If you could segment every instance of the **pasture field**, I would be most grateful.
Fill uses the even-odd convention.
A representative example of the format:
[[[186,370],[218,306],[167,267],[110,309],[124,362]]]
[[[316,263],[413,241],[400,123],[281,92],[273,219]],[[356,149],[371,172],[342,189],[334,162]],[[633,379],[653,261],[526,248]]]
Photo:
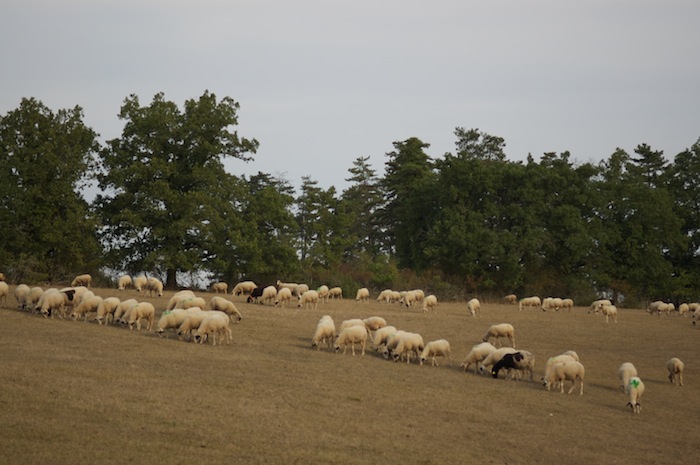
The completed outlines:
[[[372,301],[364,304],[350,299],[320,304],[317,310],[272,307],[246,303],[230,294],[244,318],[232,327],[235,340],[228,346],[182,342],[171,333],[165,339],[147,331],[50,318],[16,310],[14,297],[10,296],[0,314],[0,464],[256,464],[566,464],[694,464],[698,462],[700,414],[700,328],[692,327],[690,318],[649,316],[644,310],[621,309],[617,325],[578,306],[571,313],[516,310],[516,306],[484,302],[479,317],[468,316],[465,303],[441,303],[432,315]],[[388,361],[370,350],[365,356],[311,350],[310,341],[320,316],[330,314],[338,327],[344,319],[379,315],[398,328],[422,334],[426,342],[444,337],[452,344],[452,361],[436,367]],[[517,346],[536,355],[535,381],[509,381],[463,372],[458,366],[473,344],[479,343],[489,325],[504,322],[515,325]],[[586,369],[584,395],[548,392],[539,381],[546,359],[570,349],[577,351]],[[627,361],[634,363],[646,385],[641,414],[634,415],[626,405],[628,397],[618,388],[617,367]],[[94,288],[95,294],[151,301],[160,314],[172,292],[150,299],[133,292]],[[667,378],[666,361],[675,355],[685,361],[684,387],[674,387]]]

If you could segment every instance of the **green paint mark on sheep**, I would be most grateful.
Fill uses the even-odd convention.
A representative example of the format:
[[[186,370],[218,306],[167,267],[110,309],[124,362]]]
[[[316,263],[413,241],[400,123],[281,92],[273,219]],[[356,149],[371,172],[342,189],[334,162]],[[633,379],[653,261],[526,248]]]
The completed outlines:
[[[634,379],[630,381],[630,384],[634,386],[636,389],[639,385],[639,380],[635,379]]]
[[[163,315],[168,315],[172,313],[170,310],[165,310],[167,311],[163,312]]]

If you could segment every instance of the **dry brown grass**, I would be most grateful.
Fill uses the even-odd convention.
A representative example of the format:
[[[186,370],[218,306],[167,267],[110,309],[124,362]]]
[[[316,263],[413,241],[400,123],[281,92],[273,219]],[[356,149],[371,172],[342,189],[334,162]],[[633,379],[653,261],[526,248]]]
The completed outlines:
[[[584,464],[697,463],[697,423],[700,416],[698,362],[700,330],[692,327],[689,318],[654,318],[639,310],[621,310],[617,326],[578,308],[572,313],[518,312],[515,306],[483,303],[481,317],[467,317],[464,303],[441,303],[433,316],[374,302],[362,305],[348,299],[320,305],[318,310],[277,309],[235,302],[245,319],[234,327],[234,342],[227,346],[199,345],[118,327],[53,319],[14,310],[14,298],[10,298],[0,313],[0,463],[42,464],[207,463],[301,463],[360,464],[375,463]],[[569,349],[577,350],[587,370],[584,396],[548,392],[538,383],[497,380],[461,371],[457,366],[491,323],[510,322],[516,327],[516,346],[532,351],[537,358],[536,380],[540,378],[545,359]],[[421,333],[426,341],[445,337],[453,347],[452,366],[433,367],[387,361],[373,353],[355,357],[310,349],[310,340],[319,317],[329,313],[338,325],[343,319],[381,315],[398,328]],[[617,387],[616,369],[624,361],[633,361],[646,385],[642,414],[634,415],[625,407],[626,397]],[[685,388],[673,387],[668,380],[664,362],[674,355],[686,362]],[[97,289],[99,296],[135,297],[136,292]],[[161,311],[170,293],[160,299],[148,299]]]

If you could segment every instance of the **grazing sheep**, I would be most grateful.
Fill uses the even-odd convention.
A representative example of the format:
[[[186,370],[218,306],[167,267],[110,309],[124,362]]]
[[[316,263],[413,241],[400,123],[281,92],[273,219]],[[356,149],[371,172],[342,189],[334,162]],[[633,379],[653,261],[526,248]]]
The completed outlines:
[[[361,288],[357,290],[355,301],[356,300],[357,301],[368,302],[370,297],[369,289],[365,288]]]
[[[220,293],[227,294],[228,290],[228,284],[225,282],[217,282],[212,284],[210,288],[212,293]]]
[[[318,305],[319,295],[317,291],[313,290],[308,290],[298,297],[298,308],[303,307],[308,309],[310,305],[315,311]]]
[[[422,303],[425,297],[425,294],[423,290],[419,289],[415,289],[411,291],[414,293],[416,300],[417,303]]]
[[[279,279],[276,283],[276,289],[280,289],[284,287],[289,288],[293,293],[298,285],[297,283],[289,283],[281,282]]]
[[[609,323],[609,318],[613,319],[614,323],[617,323],[618,315],[617,309],[616,306],[612,305],[601,305],[600,309],[605,318],[606,323]]]
[[[56,289],[50,289],[44,292],[39,301],[40,307],[40,311],[44,317],[51,316],[52,319],[54,315],[58,310],[60,317],[65,317],[65,307],[68,300],[68,294],[65,293]]]
[[[184,296],[176,303],[175,308],[179,308],[186,309],[193,307],[205,308],[207,302],[201,297],[188,296]]]
[[[392,353],[394,361],[397,361],[405,355],[407,363],[410,363],[411,359],[411,353],[415,353],[417,359],[425,348],[425,344],[421,335],[417,333],[409,333],[407,332],[400,336],[397,344]]]
[[[203,321],[208,317],[215,314],[223,314],[223,312],[213,311],[214,310],[208,311],[200,310],[202,311],[191,311],[184,319],[178,328],[177,333],[179,338],[186,337],[188,341],[192,333],[197,330]],[[189,312],[192,309],[188,309]]]
[[[569,298],[564,298],[566,299],[562,299],[562,310],[572,311],[574,307],[574,302],[573,300]]]
[[[631,407],[633,413],[639,414],[641,411],[641,406],[640,401],[645,389],[644,384],[640,378],[636,376],[634,376],[629,379],[628,383],[625,387],[625,391],[629,393],[629,401],[627,404],[627,406]]]
[[[234,303],[230,301],[223,297],[215,296],[210,299],[209,306],[210,310],[215,310],[223,312],[228,315],[231,321],[239,322],[242,318],[242,316],[236,307]]]
[[[25,310],[30,310],[39,311],[39,306],[38,304],[44,292],[44,291],[40,286],[30,287],[30,290],[25,297],[24,306]]]
[[[365,326],[368,331],[376,331],[381,328],[387,326],[387,321],[383,318],[378,316],[374,316],[362,320]]]
[[[621,383],[619,387],[627,392],[628,385],[631,378],[637,376],[638,374],[636,367],[630,362],[624,362],[619,368],[617,373]]]
[[[673,385],[683,386],[683,378],[684,364],[678,357],[672,357],[667,363],[667,368],[669,372],[668,378]]]
[[[345,328],[353,326],[362,326],[366,328],[365,324],[363,319],[356,318],[354,319],[344,320],[341,324],[339,330],[340,331],[342,332]]]
[[[391,298],[393,291],[390,289],[383,289],[379,294],[376,300],[379,302],[384,302],[389,303],[391,302]]]
[[[334,287],[329,290],[329,298],[332,299],[342,299],[343,292],[341,287]]]
[[[573,351],[568,351],[564,353],[550,358],[549,358],[545,364],[545,370],[544,375],[542,379],[543,381],[551,376],[552,368],[555,364],[560,363],[572,361],[579,361],[578,355]],[[559,387],[555,383],[554,388]]]
[[[517,303],[517,296],[514,294],[510,294],[505,296],[504,295],[503,300],[508,304],[513,304],[513,305]]]
[[[277,288],[271,285],[263,289],[262,294],[259,299],[260,303],[264,304],[266,303],[274,306],[274,302],[277,295]]]
[[[9,285],[5,282],[4,281],[0,281],[0,307],[4,307],[7,297],[9,294]]]
[[[90,312],[97,312],[98,309],[103,300],[102,297],[93,295],[82,298],[78,306],[74,308],[73,312],[71,314],[74,320],[81,316],[84,316],[84,322],[87,322],[88,318]]]
[[[216,345],[216,337],[218,333],[223,339],[224,337],[228,345],[232,339],[232,333],[229,324],[230,320],[228,315],[218,312],[208,316],[201,322],[194,335],[194,342],[198,343],[202,343],[211,336],[212,345]]]
[[[153,326],[155,315],[155,308],[150,302],[141,302],[136,305],[130,306],[122,318],[123,321],[128,325],[130,330],[132,330],[135,323],[138,330],[141,331],[141,320],[145,318],[147,321],[147,330],[151,331]]]
[[[148,281],[148,278],[144,275],[140,275],[133,280],[133,284],[135,289],[137,292],[141,292],[146,286]]]
[[[343,329],[337,337],[334,346],[337,353],[343,345],[343,356],[346,352],[348,344],[352,346],[352,355],[355,356],[355,343],[361,343],[362,351],[361,355],[365,355],[365,347],[368,334],[366,328],[364,326],[351,326]]]
[[[477,298],[473,298],[467,302],[467,308],[472,317],[476,317],[477,313],[481,312],[480,311],[480,302]]]
[[[563,304],[563,300],[560,298],[556,298],[548,297],[543,300],[541,307],[543,311],[553,310],[558,311],[560,310]]]
[[[561,355],[567,355],[571,357],[575,361],[580,361],[578,354],[575,351],[571,350],[567,350]]]
[[[121,302],[119,298],[113,297],[109,297],[102,300],[97,309],[97,313],[96,320],[100,325],[104,323],[105,324],[109,324],[109,317],[114,315],[114,313]]]
[[[437,297],[436,296],[431,294],[431,295],[426,296],[423,302],[422,309],[424,312],[428,312],[432,311],[437,307],[438,303]]]
[[[541,306],[541,299],[537,296],[530,296],[532,297],[527,297],[520,300],[519,303],[518,307],[519,311],[521,311],[526,307],[532,307],[536,308]]]
[[[122,318],[128,310],[130,308],[138,304],[138,302],[134,299],[127,299],[129,300],[122,301],[113,312],[113,322],[118,323],[123,322]]]
[[[77,275],[72,281],[71,284],[72,287],[79,286],[84,286],[88,288],[90,288],[92,278],[91,275],[87,274]]]
[[[464,372],[468,372],[468,368],[471,364],[475,364],[475,373],[479,371],[480,364],[489,354],[497,350],[495,346],[487,342],[483,342],[473,346],[472,348],[460,365],[461,368],[464,368]]]
[[[317,292],[320,300],[324,302],[324,303],[328,301],[330,291],[329,287],[326,285],[322,285],[316,289]]]
[[[133,283],[131,276],[127,275],[123,275],[118,278],[118,289],[119,291],[123,291],[128,287],[132,287]]]
[[[281,304],[286,307],[289,302],[290,304],[292,297],[292,292],[289,288],[283,287],[278,290],[276,295],[275,302],[275,307]]]
[[[251,294],[254,289],[258,287],[253,281],[244,281],[236,284],[233,289],[231,293],[236,296],[241,295]]]
[[[559,363],[552,365],[549,375],[543,378],[543,383],[547,390],[551,390],[551,386],[556,382],[560,383],[561,393],[564,393],[564,381],[571,380],[572,384],[568,392],[569,395],[574,389],[578,379],[580,386],[580,395],[583,395],[583,389],[585,372],[585,368],[580,362],[572,361],[567,362]]]
[[[24,310],[26,305],[26,298],[30,291],[30,287],[25,284],[19,284],[15,289],[14,294],[13,292],[15,298],[17,302],[17,310]]]
[[[166,310],[171,310],[177,307],[178,303],[182,300],[186,298],[192,298],[196,297],[193,291],[189,290],[181,290],[172,295],[166,306]]]
[[[259,301],[266,287],[258,286],[252,290],[246,299],[247,303],[259,303]]]
[[[337,336],[335,325],[333,320],[330,315],[323,315],[318,323],[313,337],[312,338],[311,347],[320,350],[320,344],[324,343],[328,344],[329,350],[333,350],[333,345],[334,341]]]
[[[690,308],[688,303],[681,303],[678,308],[679,317],[680,316],[684,316],[687,314],[688,314]]]
[[[163,295],[163,283],[158,279],[154,277],[149,277],[146,284],[143,289],[148,292],[151,297],[154,293],[160,297]]]
[[[380,346],[386,343],[391,336],[397,332],[397,329],[393,326],[385,326],[375,331],[372,341],[374,349],[378,351]]]
[[[390,304],[391,303],[399,303],[401,300],[402,296],[401,292],[397,291],[393,291],[391,294]]]
[[[449,364],[451,365],[451,358],[450,360],[451,350],[450,345],[448,341],[443,339],[431,341],[426,344],[420,356],[420,365],[421,367],[426,359],[431,356],[431,366],[438,366],[436,359],[437,356],[443,356],[447,358]]]
[[[417,296],[415,292],[413,291],[407,291],[402,295],[400,301],[398,302],[407,307],[412,307],[414,303],[418,302],[417,301]]]
[[[193,307],[188,309],[179,309],[167,310],[162,313],[156,325],[156,331],[159,336],[163,336],[166,329],[171,329],[175,330],[179,328],[187,317],[188,316],[194,313],[203,311],[198,307]]]
[[[603,305],[612,305],[611,301],[607,299],[600,299],[593,302],[592,303],[588,311],[588,313],[598,313]]]
[[[400,340],[407,332],[402,330],[397,330],[397,331],[389,335],[385,343],[384,349],[382,353],[385,359],[389,359],[393,352],[396,348]]]
[[[513,326],[507,323],[501,323],[503,324],[492,325],[487,331],[483,338],[482,337],[483,342],[489,342],[491,338],[496,338],[496,342],[500,347],[500,338],[505,337],[509,339],[511,347],[515,348],[515,341],[514,330]]]
[[[310,290],[309,286],[306,284],[297,284],[293,290],[293,296],[296,296],[297,298],[307,291]]]

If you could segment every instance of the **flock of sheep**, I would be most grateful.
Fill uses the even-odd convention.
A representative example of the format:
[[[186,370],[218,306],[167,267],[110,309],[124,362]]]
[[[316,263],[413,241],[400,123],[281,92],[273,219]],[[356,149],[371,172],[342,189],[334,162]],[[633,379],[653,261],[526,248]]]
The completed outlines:
[[[156,323],[156,308],[150,303],[129,299],[122,301],[117,297],[102,298],[89,290],[92,280],[90,275],[75,276],[70,287],[45,289],[19,284],[13,293],[20,309],[41,313],[44,317],[81,318],[86,322],[92,313],[99,324],[119,324],[140,330],[145,320],[147,330],[163,335],[171,329],[181,339],[202,343],[209,340],[214,345],[232,340],[230,321],[238,322],[243,318],[234,303],[218,294],[228,294],[228,284],[221,282],[213,283],[209,289],[215,294],[208,302],[188,290],[180,291],[172,296]],[[437,357],[444,357],[451,365],[451,349],[448,340],[438,339],[425,343],[421,334],[402,330],[388,324],[382,316],[344,320],[337,331],[331,315],[324,315],[318,322],[310,345],[317,350],[326,345],[329,350],[346,353],[349,347],[354,356],[356,344],[365,356],[368,340],[374,350],[391,360],[417,361],[421,365],[429,359],[434,367],[438,365]],[[527,377],[533,382],[535,358],[530,351],[515,349],[515,330],[512,324],[502,323],[488,327],[481,341],[473,346],[460,365],[466,373],[472,364],[476,372],[497,378],[500,371],[504,371],[506,379]],[[284,307],[293,306],[317,309],[318,303],[342,297],[342,288],[323,286],[311,291],[307,285],[277,281],[276,285],[258,286],[253,281],[244,281],[237,284],[230,293],[235,296],[243,296],[250,302]],[[585,368],[574,350],[547,359],[541,383],[549,390],[554,386],[564,393],[564,383],[571,380],[570,394],[579,383],[579,394],[583,394]],[[435,310],[438,299],[417,289],[401,292],[385,289],[377,297],[377,302],[396,303],[408,308],[418,306],[424,311]],[[644,384],[633,364],[625,361],[619,369],[620,386],[630,398],[627,404],[635,414],[640,412]],[[544,311],[572,310],[574,306],[572,299],[528,297],[518,300],[512,293],[503,299],[508,303],[518,305],[519,310],[538,308]],[[122,291],[129,287],[145,294],[163,296],[163,283],[156,278],[141,276],[133,279],[125,274],[118,279],[118,290]],[[674,356],[667,364],[669,382],[683,387],[684,362]],[[588,313],[600,313],[617,324],[617,308],[608,300],[599,300],[592,303]],[[646,309],[649,314],[670,315],[676,311],[673,304],[655,301]],[[700,303],[679,305],[679,315],[693,314],[693,325],[700,314]],[[0,306],[4,305],[10,289],[0,272]],[[480,311],[481,305],[477,298],[467,301],[467,311],[475,318]],[[367,302],[371,296],[368,288],[360,288],[355,297],[356,302]],[[501,340],[508,342],[509,347],[501,347]]]

